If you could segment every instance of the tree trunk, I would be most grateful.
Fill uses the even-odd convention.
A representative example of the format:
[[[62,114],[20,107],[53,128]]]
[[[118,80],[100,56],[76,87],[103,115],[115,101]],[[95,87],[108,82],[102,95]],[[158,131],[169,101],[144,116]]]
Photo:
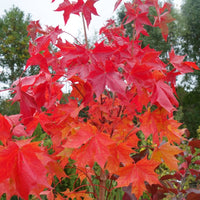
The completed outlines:
[[[105,200],[105,193],[106,183],[107,177],[106,173],[102,170],[101,169],[100,178],[100,182],[99,186],[100,184],[99,191],[99,200]]]

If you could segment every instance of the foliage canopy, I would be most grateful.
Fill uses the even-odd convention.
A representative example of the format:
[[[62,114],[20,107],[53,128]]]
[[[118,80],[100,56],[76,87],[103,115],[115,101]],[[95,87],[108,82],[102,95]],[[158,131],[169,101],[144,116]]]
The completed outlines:
[[[128,196],[139,199],[147,189],[152,198],[158,197],[161,193],[162,197],[166,197],[166,191],[182,197],[198,196],[199,193],[179,185],[173,190],[162,183],[162,176],[159,180],[158,171],[162,165],[174,171],[179,171],[177,154],[184,154],[178,145],[189,142],[183,135],[187,133],[185,129],[180,129],[180,123],[174,119],[173,112],[178,108],[178,102],[175,96],[175,84],[177,75],[187,73],[200,68],[193,62],[184,61],[184,56],[176,55],[172,47],[166,63],[160,59],[161,52],[147,46],[143,47],[140,38],[141,34],[148,35],[144,25],[159,27],[164,40],[167,41],[168,33],[168,28],[167,24],[173,20],[170,14],[171,6],[168,2],[160,7],[157,0],[137,1],[125,3],[127,23],[132,23],[134,28],[133,38],[126,37],[123,24],[118,28],[112,19],[99,31],[104,35],[102,42],[96,42],[92,48],[86,44],[76,44],[63,40],[60,35],[66,32],[57,27],[47,27],[43,29],[38,21],[33,21],[29,24],[28,29],[31,39],[29,45],[30,58],[26,62],[26,70],[37,65],[41,68],[39,73],[31,76],[21,77],[12,83],[13,97],[12,101],[20,103],[20,113],[15,115],[7,116],[0,115],[0,195],[6,193],[8,200],[13,194],[27,200],[32,194],[37,198],[44,195],[49,199],[96,199],[101,200],[108,199],[115,188],[124,188],[124,198]],[[84,19],[89,27],[92,14],[97,15],[95,4],[98,0],[79,0],[72,3],[66,0],[58,6],[57,11],[63,11],[64,20],[66,24],[71,14],[81,15],[83,19],[83,26],[86,27]],[[69,176],[64,172],[67,167],[73,168],[81,183],[87,182],[76,188],[63,188],[57,191],[56,186]],[[63,95],[62,89],[63,85],[59,80],[64,77],[71,82],[72,91],[66,100],[62,99]],[[34,132],[39,123],[46,136],[39,142]],[[149,7],[155,7],[156,13],[153,24],[149,20]],[[184,164],[184,169],[179,174],[179,180],[183,180],[189,167]],[[192,151],[200,146],[196,141],[190,144]],[[115,10],[122,1],[118,0],[115,6]]]

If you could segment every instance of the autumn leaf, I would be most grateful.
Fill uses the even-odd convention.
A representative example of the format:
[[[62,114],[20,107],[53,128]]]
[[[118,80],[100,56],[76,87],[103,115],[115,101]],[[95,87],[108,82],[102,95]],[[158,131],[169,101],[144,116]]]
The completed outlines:
[[[62,146],[66,147],[71,148],[77,148],[88,142],[95,134],[97,131],[96,127],[92,126],[88,123],[80,127],[76,127],[77,131],[75,129],[75,133],[71,135],[68,137],[66,143]]]
[[[114,9],[114,11],[117,9],[120,4],[122,0],[118,0],[115,4]]]
[[[145,185],[145,181],[146,181],[150,184],[159,184],[158,175],[154,172],[155,168],[159,165],[159,162],[152,160],[147,160],[147,158],[144,158],[136,163],[130,164],[126,166],[121,168],[117,173],[119,176],[119,178],[117,180],[117,187],[129,186],[129,184],[132,184],[132,191],[138,199],[143,193],[146,189]]]
[[[0,168],[1,172],[0,177],[0,183],[5,180],[9,178],[13,180],[16,188],[16,192],[23,198],[27,200],[29,195],[32,192],[37,190],[41,192],[45,188],[51,188],[48,182],[47,177],[47,170],[38,157],[37,154],[42,152],[40,148],[37,143],[29,143],[30,140],[25,140],[27,141],[10,142],[7,147],[6,147],[0,151]]]
[[[34,55],[27,60],[26,66],[25,70],[28,70],[26,69],[30,66],[36,65],[39,65],[40,69],[41,70],[45,72],[49,73],[47,62],[47,61],[41,54],[37,54],[35,55]]]
[[[183,141],[187,139],[183,137],[184,132],[185,134],[185,129],[180,129],[179,127],[183,124],[178,122],[178,121],[171,118],[172,119],[168,119],[163,125],[163,128],[161,133],[161,137],[165,136],[166,137],[167,137],[169,142],[172,144],[173,142],[177,142],[175,143],[180,144],[182,140]]]
[[[23,85],[21,81],[19,81],[15,84],[17,84],[14,89],[15,96],[14,97],[12,100],[13,100],[13,102],[19,101],[20,103],[20,113],[26,121],[24,122],[26,122],[31,119],[33,115],[38,108],[33,96],[30,94],[23,91]],[[34,78],[36,78],[31,77],[35,80]],[[34,82],[31,81],[33,84]],[[28,80],[30,81],[30,79]]]
[[[0,114],[0,141],[4,144],[6,143],[9,138],[11,138],[12,134],[11,136],[11,125],[8,120],[4,116]]]
[[[145,28],[144,29],[144,25],[147,25],[152,26],[152,25],[147,15],[149,13],[142,9],[143,3],[139,1],[131,3],[126,3],[124,4],[127,11],[126,10],[126,15],[127,19],[126,23],[131,23],[129,22],[134,21],[134,27],[136,31],[136,38],[139,38],[140,33],[142,33],[144,35],[149,36]]]
[[[139,116],[139,118],[141,123],[140,128],[144,134],[146,139],[151,133],[153,137],[153,142],[159,145],[162,140],[163,136],[167,137],[169,142],[171,143],[175,142],[179,144],[184,139],[182,136],[184,133],[184,129],[179,129],[181,123],[180,123],[173,119],[165,109],[161,108],[154,110],[152,113],[150,109],[148,109],[143,115]]]
[[[84,1],[82,0],[78,0],[78,2],[72,2],[71,4],[69,0],[64,0],[64,2],[60,4],[56,11],[64,11],[64,15],[63,13],[65,24],[67,23],[70,16],[70,14],[74,14],[79,15],[81,11],[82,12],[84,17],[85,17],[87,24],[88,27],[89,25],[91,20],[91,16],[92,14],[97,15],[99,15],[98,14],[94,5],[98,0],[87,0],[84,4]]]
[[[0,197],[4,194],[6,194],[6,199],[11,199],[13,195],[19,196],[19,194],[16,190],[16,187],[14,183],[14,180],[10,178],[5,179],[4,181],[0,181]]]
[[[185,56],[181,56],[175,55],[174,49],[172,47],[170,54],[169,52],[170,62],[175,68],[176,69],[180,72],[183,73],[188,73],[193,72],[193,69],[199,70],[199,67],[193,62],[184,62],[184,60]]]
[[[159,26],[160,30],[161,28],[162,35],[165,40],[166,41],[167,41],[168,33],[169,32],[167,24],[175,20],[171,15],[170,13],[171,9],[171,4],[167,3],[165,3],[161,9],[159,6],[158,1],[154,1],[154,3],[157,13],[158,16],[155,17],[154,26]]]
[[[108,61],[105,66],[105,70],[99,67],[96,67],[96,70],[91,72],[88,77],[89,82],[90,81],[97,96],[98,97],[102,94],[106,87],[107,86],[111,91],[116,92],[120,94],[125,96],[126,83],[125,85],[125,83],[120,76],[120,74],[116,71],[114,66],[112,62]]]
[[[66,176],[64,170],[66,165],[73,159],[73,164],[77,175],[82,182],[86,177],[91,186],[97,187],[95,183],[99,181],[98,170],[93,168],[97,166],[103,171],[108,170],[107,180],[100,180],[101,191],[105,190],[102,183],[114,180],[118,183],[118,187],[123,187],[125,194],[122,198],[139,198],[148,187],[153,199],[164,188],[158,189],[159,185],[158,176],[154,171],[162,161],[172,170],[178,170],[176,156],[182,151],[173,144],[181,144],[185,130],[180,128],[181,123],[173,119],[173,112],[178,106],[175,89],[176,76],[199,69],[195,63],[184,61],[185,57],[176,55],[172,47],[167,64],[160,59],[161,51],[152,50],[149,45],[143,48],[143,41],[139,40],[140,34],[148,35],[145,25],[152,26],[149,17],[149,7],[154,6],[157,13],[153,27],[159,27],[165,40],[167,40],[168,32],[168,23],[174,20],[170,14],[171,4],[165,3],[161,8],[157,0],[135,0],[131,3],[125,3],[126,11],[126,23],[133,23],[133,38],[126,37],[126,31],[123,23],[117,26],[114,20],[108,20],[106,25],[100,29],[98,40],[92,46],[80,43],[75,37],[71,35],[76,41],[72,43],[60,37],[61,33],[70,34],[57,27],[46,26],[44,30],[38,21],[29,23],[28,33],[31,38],[29,45],[30,57],[27,61],[25,69],[29,71],[29,67],[40,66],[39,74],[31,76],[21,77],[12,84],[13,96],[13,103],[18,101],[20,105],[20,115],[4,116],[0,114],[0,171],[0,195],[6,193],[6,197],[10,199],[13,194],[26,200],[32,195],[36,198],[41,198],[40,195],[45,195],[48,200],[81,199],[91,199],[86,190],[78,191],[82,186],[61,192],[57,190],[56,186],[61,184]],[[55,11],[62,11],[64,16],[64,23],[68,22],[71,14],[81,15],[89,27],[93,15],[98,15],[95,4],[98,0],[63,0]],[[43,146],[44,140],[40,142],[31,142],[33,132],[39,123],[45,133],[35,139],[46,137],[50,140],[50,149]],[[138,131],[142,131],[146,139],[152,134],[153,140],[152,148],[142,148],[138,142]],[[186,161],[182,165],[181,171],[177,172],[178,176],[167,175],[160,178],[167,181],[171,176],[179,180],[185,175],[187,166],[192,162],[191,156],[187,156]],[[198,140],[188,142],[192,152],[200,145]],[[61,89],[66,82],[70,82],[70,94],[66,94]],[[188,169],[192,175],[199,176],[199,170]],[[122,0],[116,0],[115,9],[119,6]],[[193,164],[200,164],[199,160],[195,160]],[[188,194],[188,198],[197,197],[193,195]],[[147,155],[152,155],[152,159],[147,159]],[[98,198],[98,194],[95,194],[98,189],[94,192],[94,196]],[[30,139],[24,140],[23,138],[28,136]],[[107,188],[110,192],[113,188]],[[59,180],[55,182],[55,177]],[[173,191],[178,192],[177,188]],[[168,141],[163,144],[164,140]]]
[[[83,11],[83,16],[85,17],[87,24],[88,28],[91,20],[91,14],[97,15],[98,17],[98,14],[95,7],[94,8],[94,4],[99,0],[87,0],[83,7],[82,13]]]
[[[121,143],[118,145],[114,144],[109,147],[110,148],[110,152],[111,154],[106,165],[106,170],[107,168],[110,173],[116,173],[117,170],[118,172],[120,165],[120,163],[124,165],[129,164],[131,164],[133,161],[131,157],[130,156],[131,153],[133,153],[133,151],[130,147],[126,146],[126,144]]]
[[[35,39],[37,35],[37,33],[42,34],[44,34],[44,32],[39,22],[39,20],[35,21],[31,21],[27,27],[28,35],[33,39],[31,40],[35,40]]]
[[[171,146],[169,142],[162,144],[153,151],[151,159],[154,160],[161,162],[163,162],[168,166],[170,170],[178,170],[178,161],[175,156],[176,155],[182,152],[183,151],[176,146],[172,145]]]
[[[69,79],[72,83],[72,89],[71,96],[74,97],[78,98],[78,99],[82,100],[83,103],[86,104],[92,100],[93,99],[93,95],[92,88],[91,84],[88,82],[83,81],[83,80],[76,76],[73,77]]]
[[[63,193],[66,197],[67,195],[67,199],[71,199],[74,200],[74,199],[78,200],[82,200],[83,198],[88,200],[92,200],[93,198],[90,197],[86,190],[76,191],[78,192],[74,191],[71,191],[68,189],[64,192]]]
[[[36,39],[35,42],[37,44],[35,49],[34,54],[38,54],[42,51],[47,49],[51,41],[53,45],[54,43],[55,45],[58,36],[63,32],[58,26],[54,28],[55,27],[49,26],[51,27],[47,27],[47,29],[46,29],[44,34]]]
[[[28,136],[32,135],[30,134],[25,130],[26,128],[20,121],[20,119],[21,115],[19,114],[15,115],[6,116],[7,120],[9,121],[11,126],[12,126],[12,135],[19,137],[22,136]]]
[[[153,138],[153,142],[157,144],[161,143],[160,142],[159,132],[161,131],[161,126],[162,128],[163,121],[167,120],[166,116],[167,118],[165,111],[164,113],[164,109],[162,110],[156,110],[153,112],[151,112],[150,107],[143,115],[139,116],[140,121],[141,123],[140,128],[144,135],[146,139],[152,134]]]
[[[109,144],[110,146],[113,142],[106,134],[100,133],[98,133],[93,137],[84,145],[80,148],[73,151],[71,158],[75,160],[77,165],[83,167],[84,167],[87,165],[88,165],[92,168],[95,162],[97,162],[101,167],[103,169],[106,162],[110,155]]]
[[[154,103],[158,103],[169,112],[175,111],[176,110],[174,106],[178,107],[178,102],[175,97],[173,93],[173,91],[171,87],[167,84],[160,80],[159,81],[155,83],[154,89],[152,94],[151,103],[154,104]]]
[[[69,0],[64,0],[64,2],[59,5],[59,7],[54,11],[64,11],[64,15],[63,13],[65,24],[66,24],[68,20],[73,9],[73,4],[71,4]]]

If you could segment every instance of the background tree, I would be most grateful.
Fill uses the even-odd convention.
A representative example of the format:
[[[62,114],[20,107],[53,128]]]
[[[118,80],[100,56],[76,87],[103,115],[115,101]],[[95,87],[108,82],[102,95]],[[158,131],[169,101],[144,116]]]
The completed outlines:
[[[182,38],[183,38],[182,42],[182,46],[184,53],[186,53],[191,60],[196,61],[199,65],[200,61],[200,20],[199,22],[200,16],[200,0],[194,0],[196,1],[188,0],[184,0],[184,2],[181,8],[181,13],[184,23],[184,27],[183,25],[184,31],[182,34]]]
[[[181,35],[181,49],[183,53],[187,55],[187,59],[196,62],[200,66],[200,20],[199,22],[200,16],[200,0],[194,0],[196,1],[188,0],[184,0],[181,9],[181,17],[182,19],[181,24],[182,28]],[[189,90],[186,94],[182,100],[183,109],[184,115],[183,119],[187,126],[193,137],[197,137],[198,135],[197,130],[200,123],[200,105],[199,101],[200,95],[200,71],[195,71],[194,73],[186,75],[183,81],[184,81],[185,88],[188,87]],[[187,86],[192,86],[192,87]]]
[[[26,35],[28,34],[27,30],[27,26],[29,23],[30,19],[30,15],[25,16],[24,12],[22,11],[18,8],[13,6],[9,11],[5,11],[5,13],[0,19],[0,66],[2,70],[1,71],[0,81],[9,84],[15,80],[19,77],[20,77],[24,69],[25,63],[29,56],[28,48],[29,42],[29,37]]]
[[[29,48],[29,39],[27,29],[27,27],[31,18],[29,14],[27,15],[17,7],[14,6],[7,11],[6,9],[4,15],[0,19],[0,83],[1,85],[0,89],[2,89],[9,86],[11,83],[22,75],[26,61],[29,57],[28,46]],[[0,112],[7,115],[16,114],[20,108],[18,104],[11,105],[11,102],[9,100],[5,100],[5,96],[0,96]],[[33,68],[30,68],[29,74],[34,74]],[[6,86],[2,86],[2,82]]]

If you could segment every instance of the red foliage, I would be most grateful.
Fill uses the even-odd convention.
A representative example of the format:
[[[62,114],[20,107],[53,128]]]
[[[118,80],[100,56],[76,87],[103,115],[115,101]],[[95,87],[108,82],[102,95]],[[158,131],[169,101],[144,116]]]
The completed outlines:
[[[173,113],[179,105],[174,95],[175,76],[198,69],[195,63],[183,61],[184,56],[175,55],[174,50],[169,53],[169,63],[165,63],[159,58],[160,53],[149,47],[141,48],[140,34],[149,35],[143,25],[156,26],[160,27],[163,37],[167,41],[168,31],[167,24],[173,20],[170,14],[171,5],[167,3],[160,7],[157,0],[136,0],[131,3],[125,3],[127,23],[132,23],[134,30],[133,40],[125,36],[123,25],[116,27],[111,19],[107,25],[100,30],[100,34],[104,34],[104,40],[96,43],[90,48],[83,44],[73,44],[60,38],[60,34],[64,32],[58,27],[47,27],[43,30],[38,21],[29,23],[28,30],[31,37],[29,52],[30,56],[24,70],[37,64],[40,68],[39,74],[22,78],[14,82],[12,86],[14,96],[12,102],[20,102],[20,114],[13,116],[0,116],[0,138],[1,142],[0,151],[0,195],[6,193],[8,198],[15,194],[27,200],[30,193],[37,196],[46,195],[50,198],[64,199],[63,195],[73,198],[90,198],[85,191],[79,192],[67,190],[59,194],[55,194],[55,188],[51,185],[56,175],[58,179],[65,177],[64,168],[70,159],[74,160],[78,175],[82,181],[84,176],[92,187],[92,176],[99,180],[102,185],[108,179],[117,181],[118,187],[129,187],[134,194],[138,199],[146,189],[158,196],[162,196],[161,191],[173,191],[162,187],[155,170],[162,161],[171,169],[178,169],[176,155],[182,152],[174,143],[180,144],[183,139],[184,130],[179,129],[180,123],[173,119]],[[64,22],[68,21],[70,14],[82,14],[89,26],[91,19],[91,14],[98,15],[94,5],[98,0],[79,0],[72,3],[68,0],[64,0],[55,11],[64,11]],[[51,139],[53,152],[49,153],[48,148],[43,146],[43,142],[33,142],[33,132],[39,123]],[[151,146],[144,149],[138,144],[137,132],[143,132],[146,139],[152,135],[153,140]],[[66,102],[62,100],[63,93],[61,89],[64,85],[60,83],[60,78],[65,78],[70,82],[72,89]],[[154,6],[157,12],[154,25],[150,23],[148,16],[149,6]],[[192,190],[187,199],[199,196],[198,192]],[[193,151],[199,141],[190,141],[190,145]],[[100,168],[101,174],[96,174],[95,165]],[[115,6],[116,10],[122,0],[117,0]],[[54,53],[52,46],[57,48]],[[197,170],[190,173],[198,174]],[[94,196],[97,196],[94,186]],[[168,67],[173,65],[173,69]],[[195,164],[200,164],[197,160]]]

